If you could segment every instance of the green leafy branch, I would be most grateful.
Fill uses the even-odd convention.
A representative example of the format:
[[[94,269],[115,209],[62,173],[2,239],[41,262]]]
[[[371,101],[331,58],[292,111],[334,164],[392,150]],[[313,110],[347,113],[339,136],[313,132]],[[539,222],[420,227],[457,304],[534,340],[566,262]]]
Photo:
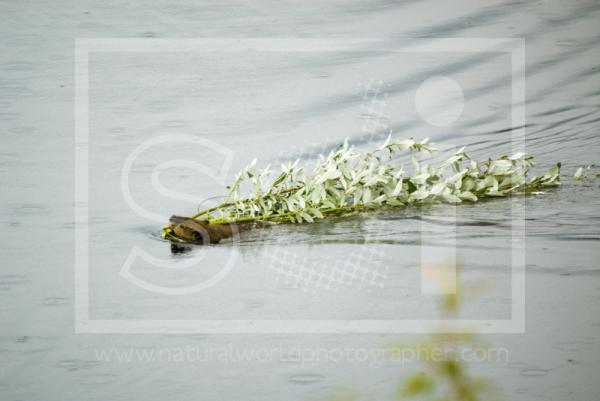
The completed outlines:
[[[437,149],[426,139],[419,142],[411,138],[399,141],[392,141],[391,135],[382,146],[372,152],[360,153],[346,140],[326,157],[320,157],[312,173],[306,173],[297,161],[281,165],[280,171],[271,182],[271,165],[259,170],[255,160],[237,174],[232,185],[228,187],[227,199],[222,204],[199,212],[191,217],[204,219],[213,224],[219,224],[262,221],[285,223],[311,222],[335,214],[346,214],[364,210],[389,207],[402,207],[419,204],[475,202],[482,198],[532,193],[547,187],[559,185],[560,162],[543,175],[529,178],[528,174],[533,165],[533,157],[523,153],[488,160],[480,163],[470,158],[463,147],[439,165],[421,163],[416,156],[422,153],[433,153]],[[407,174],[403,165],[394,156],[403,152],[409,152],[412,170]],[[167,231],[163,236],[173,234]]]

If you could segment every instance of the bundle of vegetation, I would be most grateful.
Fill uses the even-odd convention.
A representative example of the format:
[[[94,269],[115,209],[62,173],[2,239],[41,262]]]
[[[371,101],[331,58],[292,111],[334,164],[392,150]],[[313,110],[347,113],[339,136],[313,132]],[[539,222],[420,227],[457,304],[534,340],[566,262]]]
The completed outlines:
[[[263,169],[256,168],[256,159],[236,175],[234,183],[227,187],[228,193],[224,202],[217,206],[206,209],[190,217],[173,216],[169,226],[163,228],[162,237],[178,243],[216,243],[239,230],[247,230],[256,224],[275,223],[309,223],[334,215],[344,215],[370,210],[436,203],[476,202],[480,199],[541,192],[545,188],[560,185],[560,162],[553,166],[542,176],[529,176],[534,162],[531,155],[520,153],[479,162],[470,158],[464,147],[438,165],[420,162],[417,156],[421,153],[429,154],[437,151],[427,138],[419,142],[413,139],[393,141],[390,136],[382,146],[371,152],[361,153],[346,140],[326,157],[320,157],[312,173],[307,173],[297,162],[283,164],[278,175],[272,180],[270,164]],[[409,152],[411,163],[408,172],[397,156],[402,152]]]

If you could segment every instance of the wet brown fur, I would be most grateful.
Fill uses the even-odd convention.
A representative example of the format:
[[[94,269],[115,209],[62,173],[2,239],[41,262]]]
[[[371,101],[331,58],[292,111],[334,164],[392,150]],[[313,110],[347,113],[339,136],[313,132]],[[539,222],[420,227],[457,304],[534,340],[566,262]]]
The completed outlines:
[[[189,243],[198,244],[218,244],[222,239],[230,238],[239,233],[255,227],[264,227],[264,224],[255,224],[251,223],[241,224],[211,224],[204,220],[194,219],[187,217],[175,216],[171,216],[170,221],[170,227],[175,235]]]

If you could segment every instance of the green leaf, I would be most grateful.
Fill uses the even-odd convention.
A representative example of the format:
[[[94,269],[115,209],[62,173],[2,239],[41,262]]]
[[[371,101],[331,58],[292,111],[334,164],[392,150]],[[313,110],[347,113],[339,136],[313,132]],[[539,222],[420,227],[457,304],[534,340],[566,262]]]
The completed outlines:
[[[432,394],[436,386],[434,380],[426,374],[422,373],[422,374],[413,375],[407,379],[403,386],[400,390],[399,395],[402,398],[407,398],[414,397],[418,395],[427,395]]]
[[[422,188],[410,194],[409,200],[422,200],[428,197],[429,196],[429,192],[426,190]]]
[[[518,160],[522,159],[527,156],[526,154],[522,152],[519,152],[508,158],[511,160]]]
[[[300,211],[298,214],[306,221],[311,223],[315,221],[314,220],[312,216],[311,216],[307,213],[303,211]]]
[[[477,191],[482,191],[488,188],[492,188],[495,191],[498,187],[498,183],[496,179],[492,176],[486,176],[483,180],[477,183],[476,188]]]
[[[443,191],[447,188],[445,183],[441,182],[432,186],[430,190],[430,194],[436,196],[442,194]]]
[[[324,216],[323,215],[319,209],[313,208],[314,209],[309,209],[309,210],[313,215],[314,216],[320,219],[324,218]]]
[[[403,186],[403,180],[404,179],[400,178],[397,183],[392,193],[393,196],[398,196],[402,190]]]
[[[462,202],[460,198],[458,196],[451,194],[446,194],[442,195],[442,197],[446,202],[451,203],[460,203]]]
[[[386,200],[386,204],[389,204],[391,206],[402,206],[405,204],[400,201],[396,199],[392,198]]]
[[[468,191],[463,191],[458,195],[460,199],[464,200],[468,200],[474,202],[476,202],[478,199],[472,192]]]
[[[368,203],[371,201],[372,196],[372,192],[370,188],[366,188],[363,192],[363,196],[362,197],[363,203],[367,204]]]

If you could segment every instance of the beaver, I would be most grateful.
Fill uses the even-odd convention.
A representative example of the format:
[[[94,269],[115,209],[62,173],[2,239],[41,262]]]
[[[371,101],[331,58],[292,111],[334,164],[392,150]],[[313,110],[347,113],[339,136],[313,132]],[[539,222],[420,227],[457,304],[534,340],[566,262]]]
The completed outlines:
[[[170,227],[173,233],[178,237],[190,243],[203,245],[204,244],[218,244],[222,239],[231,238],[234,234],[234,227],[228,224],[210,224],[207,220],[193,219],[188,217],[176,216],[175,215],[170,217]]]
[[[199,245],[216,244],[223,240],[255,227],[266,227],[266,224],[260,222],[256,223],[226,224],[212,224],[205,220],[195,219],[188,217],[176,216],[174,215],[169,218],[171,231],[178,237],[190,243]]]

